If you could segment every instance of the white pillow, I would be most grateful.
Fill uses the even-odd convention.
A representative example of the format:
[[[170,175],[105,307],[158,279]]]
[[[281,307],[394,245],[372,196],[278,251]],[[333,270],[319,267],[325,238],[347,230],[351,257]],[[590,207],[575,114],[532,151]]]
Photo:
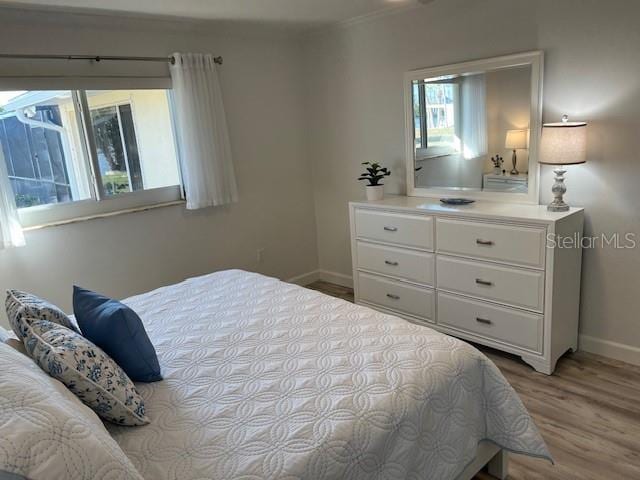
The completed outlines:
[[[42,371],[31,359],[5,344],[0,342],[0,434],[0,470],[29,478],[31,480],[70,479],[103,480],[144,480],[93,411],[84,405],[65,386]]]
[[[7,342],[5,341],[9,339],[14,337],[4,328],[0,326],[0,342]]]
[[[28,354],[22,341],[18,340],[17,338],[2,327],[0,327],[0,343],[4,343],[8,345],[22,353],[28,356]],[[0,480],[3,480],[1,475]]]

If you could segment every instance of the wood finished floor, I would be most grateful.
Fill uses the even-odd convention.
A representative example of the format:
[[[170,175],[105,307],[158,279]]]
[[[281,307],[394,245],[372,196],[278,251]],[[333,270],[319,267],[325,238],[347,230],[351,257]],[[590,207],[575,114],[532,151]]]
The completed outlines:
[[[516,357],[484,347],[478,346],[499,368],[517,392],[536,422],[557,464],[552,465],[545,461],[518,455],[510,455],[509,480],[640,480],[640,367],[582,352],[567,355],[560,360],[553,376],[547,376],[536,372]],[[353,293],[351,289],[324,282],[317,282],[307,287],[353,302]],[[490,477],[479,475],[478,480]]]

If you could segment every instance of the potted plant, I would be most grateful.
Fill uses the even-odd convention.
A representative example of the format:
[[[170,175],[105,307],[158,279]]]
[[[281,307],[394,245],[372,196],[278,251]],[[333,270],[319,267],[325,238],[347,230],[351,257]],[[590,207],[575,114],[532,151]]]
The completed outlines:
[[[498,154],[494,157],[490,157],[494,167],[494,174],[499,176],[502,172],[502,165],[504,161],[502,157]]]
[[[367,200],[371,201],[382,200],[384,196],[384,185],[380,182],[383,178],[392,175],[389,169],[385,167],[382,167],[377,163],[364,162],[361,164],[366,166],[366,172],[362,173],[358,179],[359,181],[364,180],[368,181],[368,185],[366,187]]]

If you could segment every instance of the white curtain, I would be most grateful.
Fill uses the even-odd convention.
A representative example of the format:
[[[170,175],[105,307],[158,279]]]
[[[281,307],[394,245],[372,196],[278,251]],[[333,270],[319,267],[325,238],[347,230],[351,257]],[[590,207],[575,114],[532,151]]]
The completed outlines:
[[[2,145],[0,145],[0,249],[22,246],[25,245],[25,240],[19,220],[13,192],[9,181],[7,168],[3,154]]]
[[[208,54],[174,53],[175,63],[170,67],[177,124],[177,134],[182,165],[183,183],[186,192],[187,208],[192,210],[231,203],[237,201],[237,189],[223,101],[216,66],[213,56]]]
[[[486,97],[486,78],[484,74],[477,74],[464,77],[461,86],[461,120],[463,156],[467,160],[487,155],[488,149],[487,118]]]

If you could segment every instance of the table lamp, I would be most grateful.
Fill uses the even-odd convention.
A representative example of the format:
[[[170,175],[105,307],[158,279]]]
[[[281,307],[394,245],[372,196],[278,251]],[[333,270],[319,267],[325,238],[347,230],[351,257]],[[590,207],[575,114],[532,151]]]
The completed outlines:
[[[564,115],[561,122],[544,124],[543,127],[539,163],[543,164],[554,165],[555,182],[552,188],[554,199],[552,203],[548,206],[548,210],[556,212],[568,211],[570,207],[563,200],[563,196],[566,192],[565,180],[564,175],[566,171],[564,166],[586,163],[586,122],[568,122],[568,116]]]
[[[513,150],[512,159],[513,168],[510,173],[514,175],[520,174],[517,168],[517,158],[516,149],[527,149],[527,130],[508,130],[507,132],[505,144],[505,149],[509,149]]]

